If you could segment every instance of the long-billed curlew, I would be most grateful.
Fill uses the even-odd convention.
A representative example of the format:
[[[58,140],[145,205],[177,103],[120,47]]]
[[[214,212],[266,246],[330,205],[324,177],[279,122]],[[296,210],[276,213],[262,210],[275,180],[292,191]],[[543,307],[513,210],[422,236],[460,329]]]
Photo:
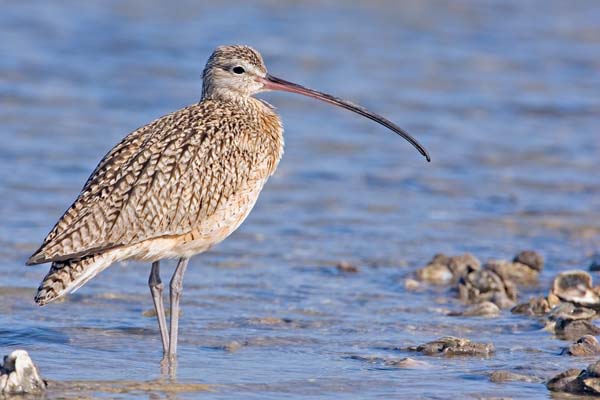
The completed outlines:
[[[179,309],[183,278],[190,257],[203,252],[226,238],[244,221],[254,205],[265,183],[275,170],[283,153],[284,141],[281,121],[271,106],[252,95],[269,90],[280,90],[306,95],[345,108],[384,125],[410,142],[429,161],[429,154],[414,138],[388,120],[352,103],[269,75],[260,54],[248,46],[223,46],[216,49],[210,57],[203,72],[202,101],[158,119],[130,133],[104,157],[85,184],[79,196],[59,220],[36,252],[27,261],[28,265],[52,262],[51,268],[39,287],[35,300],[41,306],[79,288],[114,262],[129,259],[152,262],[149,284],[156,312],[165,356],[174,358],[177,348]],[[163,288],[159,272],[159,261],[166,258],[179,258],[178,263],[170,283],[170,329],[168,333],[162,294]]]

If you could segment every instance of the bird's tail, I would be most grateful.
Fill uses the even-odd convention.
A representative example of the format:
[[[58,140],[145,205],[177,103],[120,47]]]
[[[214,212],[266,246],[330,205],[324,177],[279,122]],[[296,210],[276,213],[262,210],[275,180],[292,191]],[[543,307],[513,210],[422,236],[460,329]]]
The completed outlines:
[[[35,297],[35,301],[38,305],[43,306],[69,293],[77,290],[92,278],[112,264],[115,260],[114,255],[109,252],[86,256],[81,258],[61,261],[56,261],[52,263],[50,270],[43,280],[39,287]]]

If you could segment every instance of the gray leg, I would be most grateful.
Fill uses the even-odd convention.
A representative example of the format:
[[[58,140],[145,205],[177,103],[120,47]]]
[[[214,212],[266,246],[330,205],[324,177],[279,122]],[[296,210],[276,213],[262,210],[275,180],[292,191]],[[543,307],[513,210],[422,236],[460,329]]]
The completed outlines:
[[[183,288],[183,277],[188,264],[189,258],[180,258],[170,283],[170,298],[171,304],[170,327],[170,334],[168,354],[169,358],[175,358],[177,350],[178,327],[179,321],[179,303]]]
[[[152,296],[162,341],[163,353],[166,354],[169,347],[169,339],[168,337],[166,320],[162,294],[164,286],[160,278],[159,260],[152,264],[152,267],[148,282]]]

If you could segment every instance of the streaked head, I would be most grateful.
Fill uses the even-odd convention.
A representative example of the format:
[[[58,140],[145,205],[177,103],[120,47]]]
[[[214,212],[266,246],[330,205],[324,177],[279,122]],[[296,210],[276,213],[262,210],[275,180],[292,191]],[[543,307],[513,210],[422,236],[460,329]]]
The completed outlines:
[[[203,84],[202,99],[216,99],[232,101],[244,100],[259,92],[273,90],[285,91],[308,96],[347,109],[372,120],[386,127],[402,137],[409,142],[430,162],[430,158],[425,148],[421,145],[408,133],[387,119],[360,106],[328,94],[307,88],[268,74],[261,55],[251,47],[239,45],[217,47],[209,59],[203,73]]]
[[[215,49],[208,61],[203,72],[203,98],[220,98],[225,99],[246,98],[262,90],[263,85],[259,78],[264,78],[267,72],[261,54],[249,46],[235,45],[229,46],[221,46]]]

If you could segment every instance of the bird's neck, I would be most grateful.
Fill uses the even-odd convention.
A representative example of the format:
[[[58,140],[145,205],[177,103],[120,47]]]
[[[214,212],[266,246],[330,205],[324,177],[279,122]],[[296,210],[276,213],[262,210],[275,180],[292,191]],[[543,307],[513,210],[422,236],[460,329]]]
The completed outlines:
[[[256,117],[263,116],[273,116],[279,120],[279,118],[275,112],[274,107],[265,101],[256,98],[251,96],[242,96],[238,94],[234,94],[229,91],[219,91],[217,90],[204,93],[199,103],[206,101],[219,103],[228,108],[238,109],[247,115]]]
[[[213,90],[208,92],[203,92],[202,96],[199,102],[200,103],[207,101],[221,104],[228,108],[238,109],[247,112],[252,112],[257,110],[261,111],[262,105],[263,102],[250,96],[244,96],[226,91]]]
[[[254,148],[260,152],[268,155],[268,175],[272,174],[277,166],[283,154],[284,142],[282,122],[272,106],[264,101],[250,96],[244,97],[224,98],[220,97],[214,98],[210,96],[201,100],[200,102],[215,103],[219,109],[227,109],[234,116],[243,120],[243,124],[246,128],[239,132],[240,137],[244,137],[247,144]]]

